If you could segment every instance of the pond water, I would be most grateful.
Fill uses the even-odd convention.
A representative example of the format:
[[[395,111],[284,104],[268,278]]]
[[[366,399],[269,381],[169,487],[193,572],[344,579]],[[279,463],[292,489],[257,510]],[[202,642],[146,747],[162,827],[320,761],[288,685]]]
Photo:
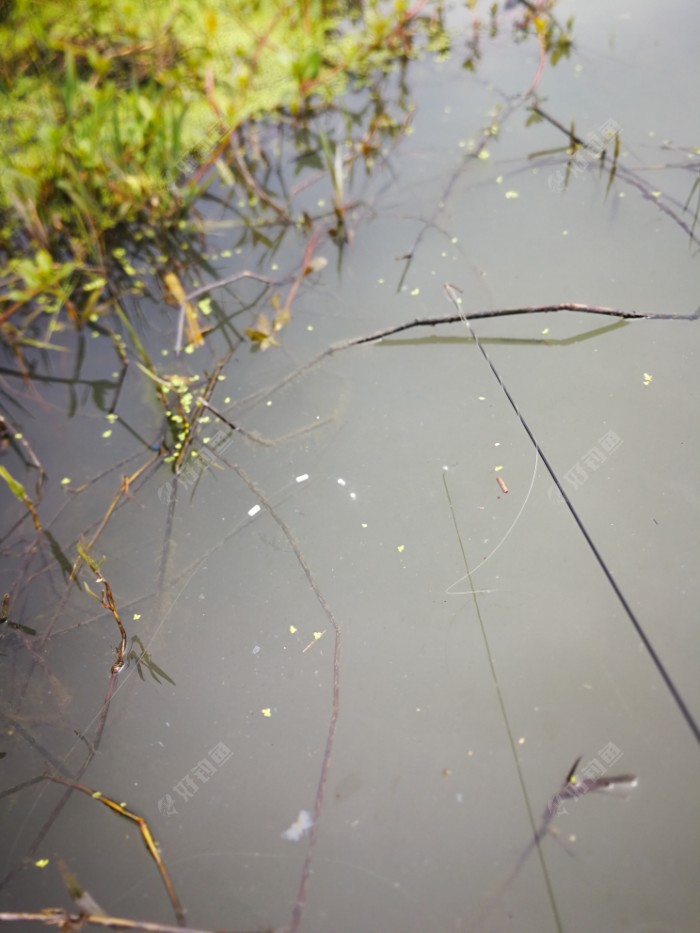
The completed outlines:
[[[692,227],[700,125],[686,93],[700,83],[697,4],[596,2],[558,4],[556,18],[576,17],[572,55],[545,69],[536,90],[543,118],[533,123],[522,96],[538,73],[538,43],[512,41],[519,10],[504,11],[497,36],[482,32],[475,74],[464,69],[472,20],[462,7],[447,11],[457,35],[450,57],[410,63],[403,76],[407,113],[396,75],[385,86],[412,131],[384,145],[368,175],[358,162],[346,182],[348,244],[322,237],[314,250],[329,263],[303,278],[276,346],[259,353],[236,339],[278,291],[284,303],[309,241],[301,231],[241,237],[238,205],[222,182],[201,205],[212,280],[248,270],[285,284],[276,289],[248,278],[211,291],[213,331],[193,354],[174,355],[177,311],[157,298],[129,300],[129,313],[161,374],[210,374],[229,350],[211,404],[200,433],[217,452],[175,480],[170,465],[154,463],[163,421],[152,383],[132,360],[112,424],[105,419],[116,386],[114,350],[107,336],[59,335],[70,353],[36,357],[31,384],[15,377],[13,359],[3,361],[3,407],[47,471],[39,515],[49,534],[37,539],[22,506],[3,487],[4,586],[15,625],[0,642],[3,778],[0,910],[29,912],[68,903],[57,865],[61,858],[108,915],[175,924],[165,887],[135,823],[77,791],[53,814],[67,788],[42,781],[17,789],[46,770],[97,791],[147,820],[192,929],[331,931],[621,931],[683,933],[698,929],[700,868],[698,614],[699,443],[694,402],[700,388],[700,328],[691,317],[698,306],[698,230]],[[127,664],[110,687],[118,625],[80,586],[101,590],[86,567],[69,583],[78,539],[93,540],[128,635]],[[611,179],[612,141],[602,168],[590,148],[566,168],[570,121],[581,140],[619,131],[619,163]],[[459,288],[465,322],[406,329],[381,341],[344,346],[342,342],[423,318],[455,316],[445,283]],[[661,317],[642,321],[568,311],[479,318],[481,312],[575,303]],[[327,172],[295,193],[295,213],[328,210],[333,196]],[[31,496],[37,474],[16,442],[2,460]],[[276,183],[289,189],[309,179],[289,142]],[[346,103],[357,114],[373,103],[362,93]]]

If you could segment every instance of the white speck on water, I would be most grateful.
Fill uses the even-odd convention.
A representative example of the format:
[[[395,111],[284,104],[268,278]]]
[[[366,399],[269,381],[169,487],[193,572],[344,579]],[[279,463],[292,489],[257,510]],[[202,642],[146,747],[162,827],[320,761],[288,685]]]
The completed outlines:
[[[259,654],[261,650],[260,646],[256,644],[252,650],[252,654],[255,655]]]
[[[281,837],[290,841],[298,841],[313,827],[313,820],[310,813],[305,810],[301,810],[297,819],[288,829],[281,833]]]
[[[340,478],[338,478],[337,481],[338,485],[343,486],[343,487],[346,486],[346,482],[344,479]]]
[[[261,509],[260,505],[254,505],[248,512],[249,517],[254,517],[257,513],[261,511]]]
[[[352,500],[356,500],[357,496],[358,495],[354,492],[350,492],[350,497]]]
[[[309,478],[309,474],[302,474],[296,477],[296,481],[297,483],[301,483],[307,481]]]

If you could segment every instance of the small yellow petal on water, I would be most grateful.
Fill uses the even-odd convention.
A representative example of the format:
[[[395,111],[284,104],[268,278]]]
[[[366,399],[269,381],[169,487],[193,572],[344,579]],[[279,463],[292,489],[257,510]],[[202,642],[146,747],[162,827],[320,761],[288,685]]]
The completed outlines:
[[[261,710],[263,716],[267,718],[271,718],[271,708],[265,708]]]
[[[498,465],[494,467],[494,469],[497,473],[498,472],[504,469],[502,465]]]
[[[107,439],[112,435],[112,431],[113,430],[109,429],[102,432],[102,438]]]
[[[401,553],[404,551],[405,547],[406,546],[402,544],[402,545],[397,546],[397,550],[400,554]]]
[[[549,328],[545,328],[540,332],[544,335],[548,334],[549,332]]]
[[[61,479],[61,485],[66,485],[70,484],[71,480],[69,479],[71,478],[65,477]]]
[[[47,859],[39,859],[34,863],[36,867],[41,868],[43,869],[49,865],[49,860]]]
[[[139,613],[134,613],[133,616],[133,620],[136,621],[140,620],[141,618],[141,614]]]
[[[325,632],[314,632],[313,635],[315,640],[317,640],[321,638],[324,633]]]
[[[517,199],[519,196],[518,192],[513,190],[508,190],[505,195],[506,199]]]
[[[297,629],[294,625],[290,625],[289,630],[291,634],[293,634],[297,633],[298,630]]]

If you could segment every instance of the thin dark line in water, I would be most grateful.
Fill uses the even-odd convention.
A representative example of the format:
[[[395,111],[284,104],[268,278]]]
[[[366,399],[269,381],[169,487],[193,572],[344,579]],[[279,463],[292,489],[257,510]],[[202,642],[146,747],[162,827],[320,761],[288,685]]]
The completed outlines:
[[[700,743],[700,727],[693,716],[643,628],[625,597],[597,547],[587,530],[529,426],[491,360],[472,328],[456,294],[459,290],[456,286],[446,283],[444,287],[448,298],[459,313],[475,343],[495,377],[514,411],[538,453],[582,534],[648,653],[651,659],[698,743]]]
[[[473,587],[471,572],[459,528],[445,473],[443,473],[443,481],[453,521],[469,582],[489,665],[511,750],[533,835],[533,842],[536,847],[556,927],[559,933],[563,933],[561,922],[553,889],[540,844],[542,835],[537,825],[518,756],[516,742],[511,727],[491,651],[489,642],[477,597]]]
[[[291,529],[274,507],[262,490],[240,465],[221,456],[221,461],[231,468],[254,494],[285,536],[320,606],[334,630],[334,642],[332,676],[332,706],[314,802],[313,817],[305,859],[303,864],[296,902],[293,907],[291,921],[279,929],[280,933],[295,933],[301,924],[306,906],[308,888],[312,873],[312,862],[318,836],[318,826],[322,813],[327,781],[340,707],[340,653],[342,630],[311,569]]]

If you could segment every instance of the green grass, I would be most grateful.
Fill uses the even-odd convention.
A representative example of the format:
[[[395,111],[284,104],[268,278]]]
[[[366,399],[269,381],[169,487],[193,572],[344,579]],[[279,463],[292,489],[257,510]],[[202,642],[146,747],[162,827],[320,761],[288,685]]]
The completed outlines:
[[[92,312],[110,272],[111,249],[125,225],[139,224],[157,231],[175,227],[201,192],[207,166],[226,157],[230,135],[253,117],[281,110],[297,116],[328,105],[353,80],[363,79],[411,52],[409,25],[414,18],[400,0],[384,15],[375,1],[365,3],[360,14],[320,0],[232,0],[150,0],[90,0],[67,4],[61,0],[13,0],[0,13],[0,128],[0,280],[5,289],[0,314],[0,336],[7,342],[23,341],[24,329],[9,322],[17,314],[55,313],[70,299],[74,319],[79,322]]]

